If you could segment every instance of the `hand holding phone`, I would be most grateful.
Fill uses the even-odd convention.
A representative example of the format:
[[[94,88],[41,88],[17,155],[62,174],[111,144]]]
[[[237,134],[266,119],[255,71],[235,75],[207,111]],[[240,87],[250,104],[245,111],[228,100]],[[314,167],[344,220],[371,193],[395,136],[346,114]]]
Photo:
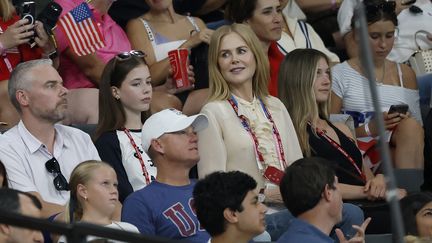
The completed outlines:
[[[408,112],[409,106],[406,104],[398,104],[396,105],[391,105],[391,106],[388,111],[388,114],[397,113],[402,114],[406,114]]]
[[[28,20],[28,23],[26,24],[33,25],[35,24],[36,17],[35,19],[36,11],[36,6],[34,1],[25,1],[27,2],[23,2],[18,8],[18,13],[21,18],[21,19],[25,19]],[[35,45],[34,38],[36,36],[32,36],[30,39],[29,43],[32,47],[33,46]],[[31,31],[35,31],[34,27]]]

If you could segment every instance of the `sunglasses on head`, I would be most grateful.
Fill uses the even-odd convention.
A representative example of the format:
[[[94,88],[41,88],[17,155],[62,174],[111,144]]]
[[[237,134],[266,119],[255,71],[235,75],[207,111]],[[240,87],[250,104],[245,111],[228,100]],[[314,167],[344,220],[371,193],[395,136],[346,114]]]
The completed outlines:
[[[140,58],[144,58],[146,55],[145,53],[139,50],[132,50],[128,52],[123,52],[116,55],[116,58],[121,61],[127,60],[131,58],[132,56]]]
[[[48,172],[52,173],[55,177],[53,181],[53,183],[55,187],[58,191],[69,191],[69,187],[68,183],[66,179],[61,172],[59,164],[57,160],[53,157],[45,163],[45,166]]]
[[[395,1],[387,1],[377,4],[371,4],[365,3],[365,5],[366,11],[368,16],[375,15],[379,14],[380,12],[389,13],[394,13],[395,11],[396,4]]]

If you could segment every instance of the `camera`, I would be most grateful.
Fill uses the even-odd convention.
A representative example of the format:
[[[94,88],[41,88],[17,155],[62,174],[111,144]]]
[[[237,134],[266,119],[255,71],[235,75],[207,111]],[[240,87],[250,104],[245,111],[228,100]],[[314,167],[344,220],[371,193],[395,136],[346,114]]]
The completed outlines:
[[[43,23],[45,30],[49,36],[52,34],[52,31],[55,27],[60,15],[62,11],[62,8],[58,3],[54,2],[49,2],[46,6],[41,12],[36,19]]]

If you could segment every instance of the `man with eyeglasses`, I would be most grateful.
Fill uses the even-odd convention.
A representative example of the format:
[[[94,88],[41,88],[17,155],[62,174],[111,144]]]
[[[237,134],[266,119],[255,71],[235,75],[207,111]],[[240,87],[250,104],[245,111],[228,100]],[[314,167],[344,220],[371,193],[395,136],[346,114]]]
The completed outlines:
[[[208,121],[206,115],[200,114],[189,117],[174,109],[167,109],[154,114],[145,121],[142,130],[142,147],[152,160],[157,169],[156,179],[147,186],[129,195],[124,202],[122,210],[122,221],[134,224],[142,234],[155,235],[177,240],[185,239],[189,242],[207,242],[209,235],[200,225],[192,206],[193,205],[192,192],[195,184],[194,180],[189,179],[189,170],[196,165],[199,160],[197,132],[208,127]]]
[[[257,190],[257,182],[249,175],[239,171],[232,171],[228,172],[213,172],[197,182],[193,191],[194,207],[198,218],[202,226],[211,236],[211,243],[247,243],[254,237],[263,233],[266,227],[265,220],[265,214],[268,208],[262,203],[264,200],[264,194],[259,194]],[[271,241],[270,236],[267,232],[267,241]]]
[[[310,157],[297,160],[286,169],[280,185],[280,191],[285,205],[295,218],[290,221],[287,231],[276,242],[285,243],[311,242],[318,243],[333,243],[334,239],[329,236],[334,230],[340,243],[356,242],[359,243],[364,243],[365,230],[371,219],[367,218],[361,226],[353,225],[352,227],[357,230],[357,234],[348,241],[340,229],[333,230],[335,226],[342,220],[342,208],[343,202],[337,178],[333,169],[327,166],[328,162],[324,159],[316,157]]]
[[[47,59],[25,62],[17,66],[11,75],[8,88],[10,99],[20,115],[21,121],[15,126],[6,132],[0,141],[0,159],[6,167],[10,187],[35,195],[42,203],[42,216],[46,217],[64,211],[64,206],[69,199],[68,182],[71,173],[77,164],[86,160],[100,160],[98,153],[88,134],[74,128],[58,124],[65,116],[67,105],[66,97],[68,92],[64,86],[62,79],[52,66],[52,62]]]

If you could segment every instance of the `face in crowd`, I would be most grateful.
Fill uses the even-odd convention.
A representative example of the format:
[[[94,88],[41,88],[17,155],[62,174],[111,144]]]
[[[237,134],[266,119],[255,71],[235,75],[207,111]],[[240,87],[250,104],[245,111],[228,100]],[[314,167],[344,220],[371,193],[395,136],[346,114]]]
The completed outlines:
[[[239,34],[233,32],[228,34],[221,39],[220,48],[218,56],[218,65],[221,73],[223,77],[231,88],[240,87],[247,83],[252,83],[252,79],[255,73],[256,67],[256,62],[255,57],[250,48]]]

